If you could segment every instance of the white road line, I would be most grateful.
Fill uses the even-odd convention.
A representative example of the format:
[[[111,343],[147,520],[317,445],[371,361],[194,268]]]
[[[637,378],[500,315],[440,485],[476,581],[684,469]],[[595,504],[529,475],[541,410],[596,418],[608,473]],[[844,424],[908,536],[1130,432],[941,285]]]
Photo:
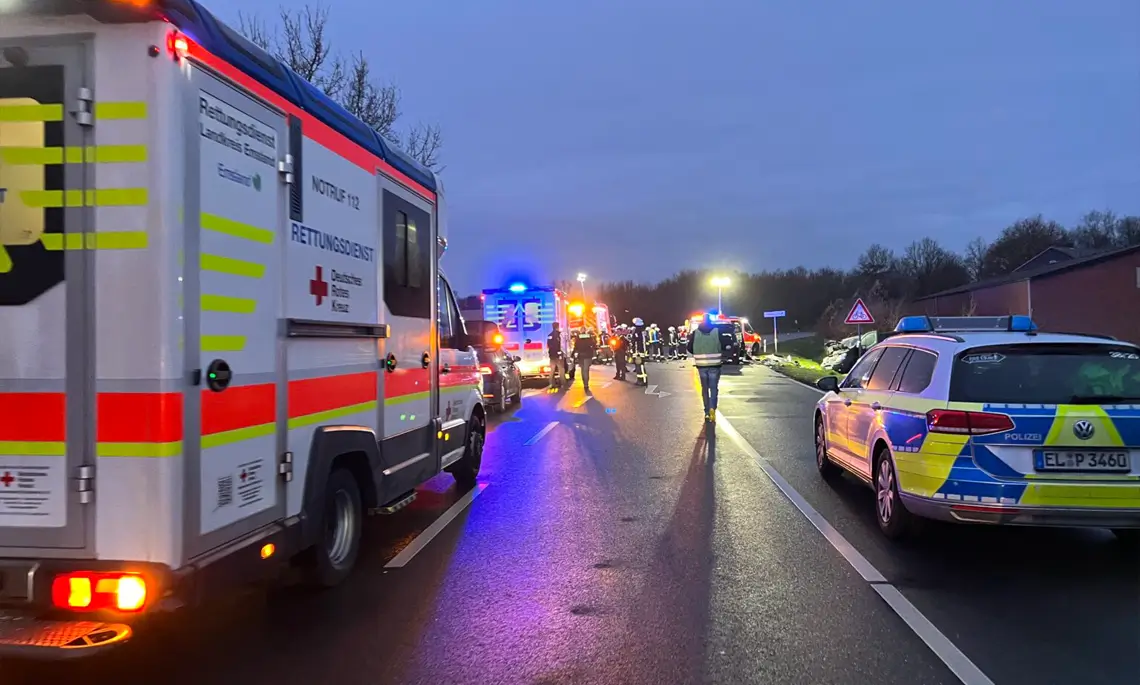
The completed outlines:
[[[533,445],[539,441],[557,426],[559,422],[557,421],[551,421],[536,434],[534,436],[524,443],[524,446],[529,446]]]
[[[883,599],[912,630],[959,679],[965,685],[993,685],[993,681],[987,676],[907,599],[860,553],[772,467],[728,421],[724,415],[718,412],[718,425],[740,449],[753,458],[764,473],[800,512],[809,520],[852,567]]]
[[[434,539],[445,527],[469,506],[473,501],[488,485],[480,484],[464,495],[450,507],[437,519],[414,539],[386,564],[384,568],[399,568],[404,566],[408,563]]]
[[[572,406],[575,408],[581,407],[593,398],[591,395],[587,395],[582,399],[577,402]]]
[[[613,381],[608,381],[603,383],[600,387],[601,389],[605,389],[613,384]]]
[[[873,588],[887,603],[948,667],[966,685],[993,685],[993,681],[987,676],[932,623],[895,587],[889,584],[874,584]]]

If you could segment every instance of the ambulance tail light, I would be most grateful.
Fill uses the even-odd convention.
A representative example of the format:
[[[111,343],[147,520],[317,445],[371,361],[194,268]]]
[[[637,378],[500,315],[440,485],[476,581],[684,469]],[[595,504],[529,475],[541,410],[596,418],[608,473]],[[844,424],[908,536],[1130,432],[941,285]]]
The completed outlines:
[[[480,373],[485,376],[492,375],[493,371],[491,367],[487,365],[481,365],[480,368]]]
[[[543,374],[547,374],[551,372],[551,367],[548,365],[544,365],[542,368],[542,372]]]
[[[492,336],[492,343],[495,345],[502,345],[504,341],[504,337],[501,333],[497,333]]]
[[[74,611],[98,611],[103,610],[130,613],[139,612],[145,607],[148,599],[148,585],[146,580],[141,574],[128,572],[102,572],[78,571],[58,575],[53,579],[51,591],[52,603],[57,608]]]
[[[177,31],[171,31],[167,37],[167,49],[170,55],[179,60],[184,59],[187,55],[190,48],[188,39],[182,34]]]
[[[961,411],[957,410],[935,409],[927,412],[927,424],[929,432],[969,435],[984,435],[998,433],[1011,430],[1015,427],[1013,421],[1008,415],[996,413]]]

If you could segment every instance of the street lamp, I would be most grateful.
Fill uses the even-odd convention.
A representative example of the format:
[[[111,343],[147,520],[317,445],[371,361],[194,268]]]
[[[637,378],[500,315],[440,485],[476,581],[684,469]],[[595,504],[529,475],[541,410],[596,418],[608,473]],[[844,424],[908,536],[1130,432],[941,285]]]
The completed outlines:
[[[587,278],[587,274],[580,272],[577,275],[577,281],[581,284],[583,300],[586,300],[585,282]]]
[[[718,289],[718,315],[723,316],[722,299],[723,289],[730,285],[730,278],[719,276],[711,279],[710,283]]]

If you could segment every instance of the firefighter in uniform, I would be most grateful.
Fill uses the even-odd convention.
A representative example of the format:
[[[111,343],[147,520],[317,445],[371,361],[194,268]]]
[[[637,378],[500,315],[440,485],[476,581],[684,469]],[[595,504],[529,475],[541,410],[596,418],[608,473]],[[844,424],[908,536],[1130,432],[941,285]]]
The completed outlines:
[[[648,380],[646,367],[647,357],[647,338],[648,334],[643,320],[639,318],[633,320],[634,328],[632,334],[632,341],[631,350],[633,357],[634,368],[636,381],[635,384],[639,386],[644,386],[648,385]]]
[[[573,354],[580,372],[585,392],[590,392],[589,382],[590,378],[590,367],[596,353],[596,338],[594,332],[585,327],[579,328],[574,340]]]
[[[628,332],[624,325],[616,329],[612,344],[616,372],[614,378],[616,380],[624,381],[628,370],[627,363],[627,359],[629,347]]]
[[[549,359],[550,373],[550,379],[549,390],[561,390],[566,373],[565,357],[562,345],[562,334],[558,321],[553,321],[552,330],[547,339],[546,345]]]

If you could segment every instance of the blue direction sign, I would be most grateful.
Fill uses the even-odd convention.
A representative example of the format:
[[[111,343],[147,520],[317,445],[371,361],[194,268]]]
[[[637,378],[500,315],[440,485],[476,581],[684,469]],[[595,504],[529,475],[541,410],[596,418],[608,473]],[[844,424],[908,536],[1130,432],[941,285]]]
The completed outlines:
[[[774,311],[767,311],[763,313],[764,318],[777,318],[786,316],[786,310],[776,310]]]

